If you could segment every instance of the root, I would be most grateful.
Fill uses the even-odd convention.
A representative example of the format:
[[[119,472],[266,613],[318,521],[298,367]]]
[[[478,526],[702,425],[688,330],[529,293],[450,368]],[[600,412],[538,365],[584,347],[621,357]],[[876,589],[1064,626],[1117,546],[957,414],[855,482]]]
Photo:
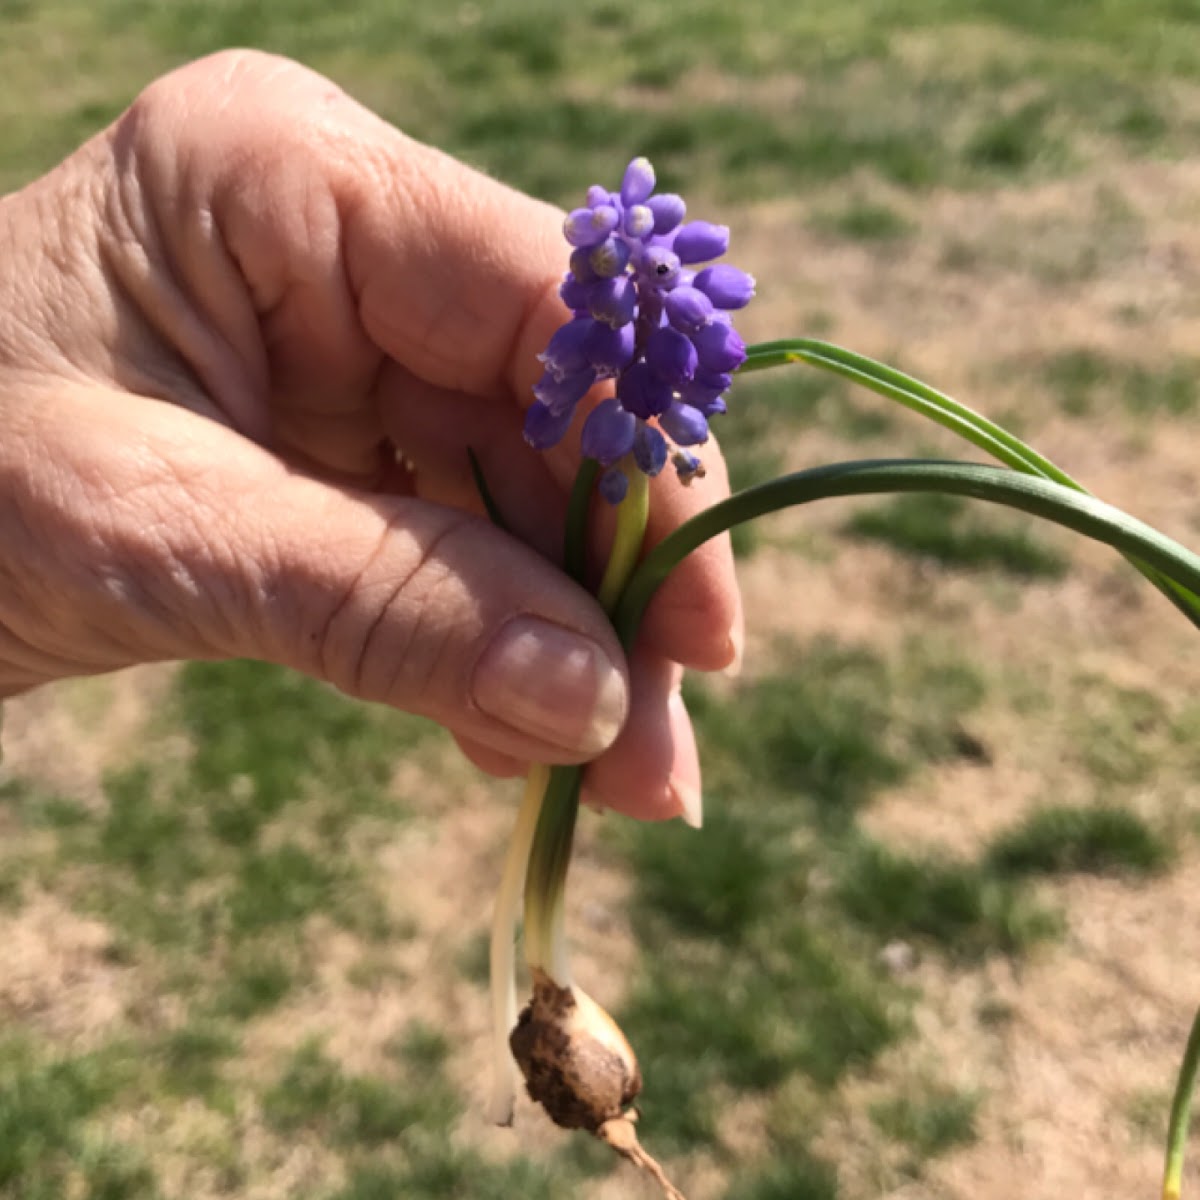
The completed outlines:
[[[657,1182],[667,1200],[687,1200],[683,1195],[669,1180],[659,1163],[643,1149],[639,1141],[633,1123],[635,1116],[627,1115],[606,1121],[596,1130],[596,1135],[635,1166],[648,1174]]]

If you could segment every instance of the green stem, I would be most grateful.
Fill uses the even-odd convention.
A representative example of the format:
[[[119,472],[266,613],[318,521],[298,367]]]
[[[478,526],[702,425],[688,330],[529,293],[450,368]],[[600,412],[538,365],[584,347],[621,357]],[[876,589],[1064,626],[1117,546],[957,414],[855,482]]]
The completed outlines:
[[[517,1022],[518,1012],[515,978],[515,934],[522,891],[538,816],[550,773],[549,767],[534,764],[530,769],[515,828],[509,842],[493,914],[489,957],[493,1039],[493,1080],[488,1119],[493,1123],[505,1125],[511,1123],[516,1082],[515,1066],[508,1045],[508,1035]]]
[[[643,612],[658,586],[684,557],[711,537],[745,521],[787,507],[838,496],[920,491],[958,494],[1003,504],[1064,525],[1142,561],[1185,589],[1200,592],[1200,557],[1139,521],[1089,495],[1045,479],[986,465],[916,460],[877,460],[826,465],[776,479],[743,491],[706,510],[676,529],[643,559],[618,603],[612,619],[624,646],[631,647]]]
[[[605,572],[597,592],[597,600],[606,613],[610,615],[636,564],[641,551],[649,516],[649,479],[631,460],[627,465],[630,478],[629,489],[619,508],[617,525]]]
[[[1200,1010],[1194,1019],[1179,1074],[1170,1114],[1162,1196],[1164,1200],[1180,1200],[1184,1159],[1192,1102],[1197,1075],[1200,1070]]]
[[[595,459],[584,459],[581,463],[569,498],[564,537],[564,566],[567,574],[582,586],[586,586],[586,562],[588,518],[593,488],[601,466]]]
[[[525,899],[526,958],[531,967],[542,967],[563,987],[571,985],[564,927],[565,884],[572,850],[582,776],[581,767],[560,767],[552,770],[540,811],[526,876]],[[617,523],[609,559],[597,596],[601,604],[609,614],[635,568],[644,539],[649,513],[648,479],[629,463],[630,490],[617,509]],[[585,522],[573,525],[573,535],[580,543],[586,535]]]

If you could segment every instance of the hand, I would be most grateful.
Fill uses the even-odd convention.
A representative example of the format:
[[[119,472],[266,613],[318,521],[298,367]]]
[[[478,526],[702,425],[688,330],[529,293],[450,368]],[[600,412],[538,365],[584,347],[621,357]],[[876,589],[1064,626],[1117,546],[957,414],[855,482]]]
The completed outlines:
[[[540,368],[535,357],[565,315],[555,289],[565,266],[559,214],[400,134],[304,67],[257,53],[224,52],[153,83],[118,121],[45,177],[0,203],[0,696],[62,678],[161,659],[257,657],[325,679],[351,695],[423,714],[449,727],[470,759],[494,774],[516,773],[527,761],[594,761],[587,777],[589,799],[644,817],[673,816],[700,793],[695,743],[677,691],[682,665],[715,670],[735,657],[741,620],[728,546],[714,543],[691,557],[657,596],[629,665],[594,601],[542,556],[557,554],[577,446],[539,456],[523,444],[520,417]],[[655,482],[651,541],[724,493],[724,473],[715,448],[707,456],[709,479],[689,490],[664,476]],[[480,520],[466,449],[474,448],[501,509],[527,545]]]

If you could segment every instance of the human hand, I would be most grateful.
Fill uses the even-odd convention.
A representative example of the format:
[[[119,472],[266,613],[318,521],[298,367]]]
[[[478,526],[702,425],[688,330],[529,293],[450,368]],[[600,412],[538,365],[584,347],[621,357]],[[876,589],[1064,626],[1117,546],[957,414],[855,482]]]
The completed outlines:
[[[719,669],[735,658],[742,622],[727,544],[709,544],[673,574],[654,602],[629,665],[596,603],[542,556],[557,553],[578,441],[540,455],[522,442],[522,413],[540,369],[535,357],[566,314],[555,292],[563,270],[561,215],[396,132],[321,77],[291,62],[252,52],[224,52],[160,79],[116,122],[50,174],[0,203],[0,696],[62,678],[161,659],[256,657],[319,676],[354,696],[422,714],[448,726],[470,759],[494,774],[516,773],[529,761],[594,761],[586,780],[590,800],[644,817],[670,817],[699,802],[696,743],[677,691],[682,666]],[[707,479],[686,490],[666,476],[655,481],[650,542],[725,493],[725,472],[713,451]],[[473,447],[505,517],[529,546],[480,520],[466,450]]]

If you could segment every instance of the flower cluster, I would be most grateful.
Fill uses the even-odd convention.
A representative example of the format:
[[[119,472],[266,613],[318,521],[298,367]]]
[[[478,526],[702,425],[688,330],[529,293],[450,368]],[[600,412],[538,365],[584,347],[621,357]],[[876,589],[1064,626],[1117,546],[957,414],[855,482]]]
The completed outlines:
[[[745,356],[745,344],[732,325],[728,312],[744,307],[754,295],[754,278],[732,266],[710,263],[728,250],[729,228],[702,221],[685,221],[685,202],[675,194],[654,194],[656,178],[649,160],[639,156],[628,165],[618,194],[593,185],[584,205],[565,217],[564,234],[573,251],[560,293],[573,317],[556,331],[540,358],[545,368],[526,418],[525,439],[538,450],[552,447],[564,437],[579,402],[598,380],[616,379],[615,396],[599,403],[588,416],[582,431],[582,453],[604,465],[599,491],[612,503],[619,503],[627,491],[627,455],[645,475],[658,475],[670,458],[684,483],[704,470],[693,449],[708,440],[708,418],[727,410],[723,397]]]

